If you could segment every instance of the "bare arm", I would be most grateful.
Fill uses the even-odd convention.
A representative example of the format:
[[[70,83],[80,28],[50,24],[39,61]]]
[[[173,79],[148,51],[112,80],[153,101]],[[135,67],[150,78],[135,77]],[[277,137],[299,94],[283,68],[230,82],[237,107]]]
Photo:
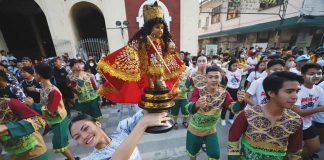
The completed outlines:
[[[324,106],[320,106],[315,108],[309,109],[302,109],[298,106],[295,106],[291,109],[298,114],[303,117],[312,115],[312,114],[320,112],[324,112]]]
[[[144,114],[143,118],[139,121],[135,127],[126,139],[119,145],[117,149],[114,153],[110,160],[114,160],[129,159],[131,156],[138,143],[143,135],[147,127],[156,126],[163,126],[167,125],[161,121],[166,121],[171,119],[168,117],[166,112],[163,113],[144,113]]]
[[[246,92],[244,97],[244,101],[251,106],[255,106],[257,103],[253,100],[251,95],[250,94]]]

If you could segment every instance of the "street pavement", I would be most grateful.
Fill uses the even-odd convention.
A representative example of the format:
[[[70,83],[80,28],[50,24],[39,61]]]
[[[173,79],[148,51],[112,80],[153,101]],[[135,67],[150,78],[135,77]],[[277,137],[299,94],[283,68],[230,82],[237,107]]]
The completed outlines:
[[[143,160],[187,160],[189,159],[186,153],[185,147],[186,141],[186,129],[181,125],[181,121],[179,118],[179,129],[170,131],[166,133],[160,134],[145,134],[138,145]],[[113,132],[116,128],[118,123],[117,115],[117,111],[114,107],[102,108],[103,115],[102,124],[105,131],[109,134]],[[227,152],[226,148],[227,140],[227,135],[230,125],[228,121],[226,127],[224,127],[219,124],[217,127],[217,132],[219,137],[221,160],[227,160],[226,154]],[[86,157],[92,150],[92,149],[77,145],[75,141],[70,137],[69,143],[75,156]],[[51,141],[53,135],[51,132],[45,136],[44,139],[49,150],[49,154],[50,160],[64,160],[64,158],[61,154],[57,154],[53,152]],[[197,160],[206,160],[207,158],[206,153],[200,151]],[[324,144],[321,147],[320,159],[324,159]],[[123,112],[123,117],[126,118],[127,116],[127,109],[125,108]]]

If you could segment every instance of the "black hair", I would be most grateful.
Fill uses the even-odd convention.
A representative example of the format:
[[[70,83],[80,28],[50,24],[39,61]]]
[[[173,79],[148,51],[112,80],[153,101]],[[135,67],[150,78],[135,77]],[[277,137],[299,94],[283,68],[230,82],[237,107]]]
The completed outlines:
[[[137,40],[142,41],[146,43],[147,43],[146,37],[152,33],[153,26],[157,24],[162,24],[164,25],[163,34],[162,38],[165,44],[165,46],[168,46],[168,43],[171,42],[172,38],[171,34],[170,33],[167,25],[163,18],[158,17],[153,19],[152,19],[145,22],[143,27],[137,32],[135,34],[129,41],[129,43],[133,43],[132,42]],[[167,51],[167,48],[169,47],[164,47],[164,51]]]
[[[192,61],[197,61],[198,57],[197,56],[193,56],[192,59]]]
[[[36,73],[41,76],[41,77],[45,79],[49,79],[52,78],[53,74],[53,70],[52,67],[47,64],[43,63],[39,63],[41,64],[38,64],[35,68]]]
[[[70,59],[69,62],[70,69],[71,68],[77,63],[78,63],[80,62],[76,59]]]
[[[316,68],[314,69],[319,69],[319,70],[323,68],[318,64],[316,63],[307,63],[305,64],[301,67],[301,74],[306,74],[306,73],[309,69]]]
[[[206,72],[207,75],[209,72],[221,72],[221,68],[216,65],[211,66],[207,67]]]
[[[288,56],[284,57],[284,61],[287,62],[290,58],[294,58],[295,60],[295,56],[291,55],[286,55]]]
[[[8,79],[7,75],[5,71],[1,70],[0,73],[0,78],[1,78],[6,81],[8,81]]]
[[[228,66],[228,70],[232,72],[234,72],[231,70],[231,66],[236,63],[238,63],[236,59],[232,59],[229,63]]]
[[[256,72],[258,72],[258,69],[261,63],[266,63],[262,61],[259,61],[255,67],[254,70]]]
[[[268,94],[269,91],[272,91],[276,93],[277,95],[278,91],[282,88],[284,82],[289,81],[296,81],[300,83],[298,84],[302,84],[303,82],[303,77],[296,74],[296,73],[286,71],[283,71],[279,72],[275,72],[265,78],[263,82],[263,87],[266,95],[269,100],[270,96]]]
[[[89,121],[93,122],[94,123],[98,121],[94,118],[86,114],[79,114],[81,115],[77,115],[71,118],[71,119],[68,126],[70,134],[71,134],[71,128],[73,124],[74,123],[82,120]]]
[[[268,69],[273,66],[279,64],[283,66],[284,67],[285,66],[285,62],[281,59],[274,59],[270,60],[267,64],[267,69]]]
[[[268,56],[264,55],[266,56],[262,56],[260,59],[260,61],[262,61],[266,58],[268,58]]]
[[[205,57],[207,60],[207,56],[203,54],[200,54],[197,56],[197,61],[198,59],[198,58],[203,57]]]

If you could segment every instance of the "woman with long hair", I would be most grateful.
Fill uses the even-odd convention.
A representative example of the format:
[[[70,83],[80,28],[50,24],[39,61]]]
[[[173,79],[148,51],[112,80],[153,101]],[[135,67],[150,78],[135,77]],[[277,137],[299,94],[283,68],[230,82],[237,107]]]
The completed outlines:
[[[138,160],[142,160],[138,150],[136,146],[147,127],[156,126],[163,126],[166,124],[162,122],[170,120],[170,119],[165,112],[161,113],[149,113],[145,111],[138,111],[133,117],[125,119],[118,124],[117,130],[108,136],[102,128],[102,124],[98,121],[90,116],[83,114],[72,118],[69,124],[69,129],[71,136],[77,143],[87,147],[94,148],[94,151],[87,156],[84,160],[99,160],[116,159],[120,160],[123,159]]]
[[[254,71],[251,72],[247,78],[247,82],[248,80],[246,88],[250,88],[249,87],[253,81],[263,77],[266,77],[267,75],[266,71],[265,73],[266,66],[266,62],[262,61],[260,61],[255,67]]]

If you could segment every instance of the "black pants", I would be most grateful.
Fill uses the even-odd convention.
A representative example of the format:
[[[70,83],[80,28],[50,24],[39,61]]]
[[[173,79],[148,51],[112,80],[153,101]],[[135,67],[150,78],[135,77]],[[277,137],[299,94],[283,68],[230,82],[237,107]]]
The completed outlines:
[[[227,88],[227,90],[231,96],[234,101],[238,100],[237,99],[237,95],[238,89],[235,89]],[[222,110],[221,115],[221,119],[224,120],[226,115],[226,113],[228,109],[224,107]],[[232,120],[234,116],[234,113],[230,112],[229,117],[230,120]]]

